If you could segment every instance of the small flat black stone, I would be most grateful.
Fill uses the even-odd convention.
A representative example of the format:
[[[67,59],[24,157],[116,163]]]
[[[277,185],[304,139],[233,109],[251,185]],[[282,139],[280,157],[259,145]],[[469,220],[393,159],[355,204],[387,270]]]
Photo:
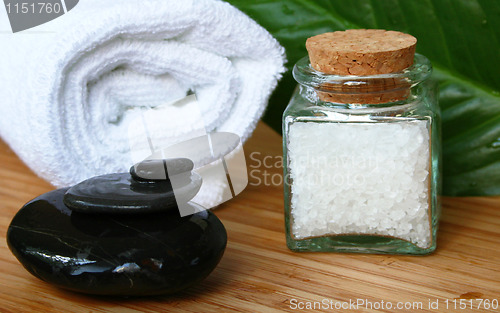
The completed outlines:
[[[70,188],[64,196],[64,203],[73,210],[81,212],[94,213],[120,213],[133,214],[173,210],[177,210],[177,204],[175,195],[170,180],[150,182],[139,182],[132,179],[129,173],[119,173],[99,176],[88,179]],[[185,203],[193,198],[201,187],[201,178],[198,174],[193,173],[191,179],[187,178],[184,187],[180,188],[176,188],[177,197]]]
[[[170,159],[157,159],[145,160],[135,165],[130,168],[130,173],[135,180],[142,181],[152,181],[165,180],[169,177],[185,173],[188,177],[189,176],[194,167],[194,163],[190,159],[184,158],[174,158]]]
[[[27,203],[16,215],[8,228],[7,241],[10,249],[20,262],[31,274],[55,286],[89,294],[130,296],[173,293],[188,287],[202,280],[215,268],[223,254],[227,239],[225,228],[213,213],[205,211],[181,218],[177,211],[136,215],[100,215],[75,212],[66,207],[63,202],[63,197],[67,189],[59,189],[43,195]]]

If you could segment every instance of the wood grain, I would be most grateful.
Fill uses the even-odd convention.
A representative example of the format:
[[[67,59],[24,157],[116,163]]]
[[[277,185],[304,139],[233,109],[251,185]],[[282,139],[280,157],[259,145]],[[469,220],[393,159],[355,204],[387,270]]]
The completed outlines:
[[[296,311],[292,301],[321,301],[346,302],[363,299],[376,303],[391,301],[394,309],[379,309],[383,312],[500,312],[500,309],[477,309],[477,301],[473,300],[475,307],[471,309],[453,309],[453,301],[446,310],[444,301],[456,299],[500,299],[500,197],[486,198],[445,198],[442,219],[438,236],[438,249],[433,255],[421,257],[320,253],[293,253],[287,249],[285,243],[283,213],[283,198],[280,163],[281,149],[281,137],[262,123],[245,147],[250,178],[248,187],[243,193],[215,210],[227,228],[229,239],[227,250],[219,266],[205,281],[178,295],[146,298],[115,298],[87,296],[55,288],[37,279],[24,270],[7,248],[5,236],[8,225],[16,212],[25,202],[53,188],[30,171],[4,143],[0,141],[0,235],[0,312],[260,312]],[[397,302],[422,302],[422,309],[399,310],[395,307]],[[361,305],[358,310],[303,310],[334,312],[370,312],[374,311]],[[439,309],[429,309],[428,301],[439,301]]]

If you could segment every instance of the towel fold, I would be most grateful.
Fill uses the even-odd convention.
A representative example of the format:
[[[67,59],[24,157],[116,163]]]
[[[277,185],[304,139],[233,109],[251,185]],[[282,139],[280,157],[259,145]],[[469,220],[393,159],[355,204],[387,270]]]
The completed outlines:
[[[10,29],[6,13],[0,9],[0,73],[0,135],[32,170],[58,187],[72,185],[92,176],[114,172],[127,171],[132,164],[129,148],[135,134],[128,127],[146,108],[169,113],[151,129],[159,128],[156,145],[167,146],[197,136],[202,132],[225,131],[239,135],[243,141],[249,137],[266,106],[269,97],[284,69],[284,50],[269,33],[244,14],[225,2],[213,0],[115,0],[111,1],[85,0],[63,16],[32,29],[14,34],[8,33]],[[190,93],[196,94],[204,125],[190,121],[191,108],[171,102]]]

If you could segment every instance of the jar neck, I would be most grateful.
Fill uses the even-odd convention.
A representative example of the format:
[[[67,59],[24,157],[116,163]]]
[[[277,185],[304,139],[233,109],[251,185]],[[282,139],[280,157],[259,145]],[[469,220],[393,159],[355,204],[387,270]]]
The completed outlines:
[[[415,54],[414,65],[404,70],[396,73],[366,76],[353,76],[331,75],[316,71],[310,64],[308,56],[298,61],[294,67],[293,71],[293,75],[296,80],[303,88],[307,88],[308,94],[314,98],[319,105],[333,106],[347,108],[363,108],[384,107],[408,103],[411,98],[411,90],[421,83],[429,78],[432,72],[432,68],[429,60],[420,54]]]

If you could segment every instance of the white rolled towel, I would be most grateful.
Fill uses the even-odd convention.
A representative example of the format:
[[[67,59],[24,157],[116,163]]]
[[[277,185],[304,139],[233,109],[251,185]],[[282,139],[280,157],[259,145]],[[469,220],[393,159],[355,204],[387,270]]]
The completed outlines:
[[[284,69],[284,50],[270,34],[251,19],[227,3],[215,0],[82,0],[76,7],[62,16],[32,29],[12,34],[5,11],[0,9],[0,135],[34,172],[58,187],[71,185],[93,176],[107,173],[127,171],[132,162],[129,150],[129,123],[138,117],[144,109],[151,108],[168,113],[166,119],[160,119],[162,133],[158,137],[158,146],[167,146],[195,136],[203,125],[207,132],[220,131],[235,133],[246,141],[263,113],[270,95]],[[196,94],[205,125],[190,121],[190,108],[178,104],[168,105],[171,100],[182,98],[191,91]]]

